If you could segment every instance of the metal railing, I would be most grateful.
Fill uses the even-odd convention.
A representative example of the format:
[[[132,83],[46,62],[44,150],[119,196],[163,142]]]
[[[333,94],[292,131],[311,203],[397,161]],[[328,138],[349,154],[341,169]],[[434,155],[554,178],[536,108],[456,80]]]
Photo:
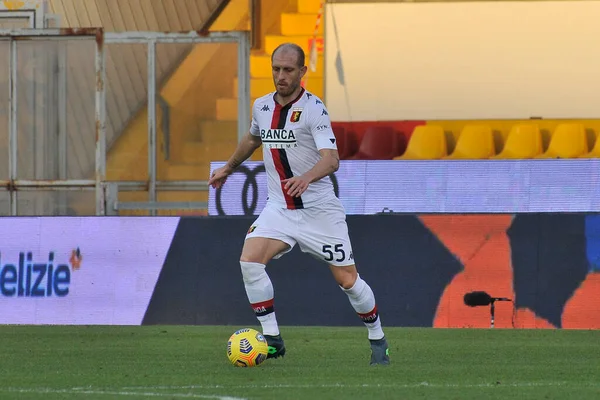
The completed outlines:
[[[42,29],[0,30],[0,41],[7,40],[10,46],[9,98],[8,139],[8,179],[0,180],[0,192],[9,192],[9,215],[20,215],[17,204],[17,194],[21,191],[95,191],[95,215],[113,215],[120,210],[147,210],[154,216],[157,210],[172,208],[206,208],[205,202],[157,202],[157,190],[170,191],[208,190],[207,182],[202,180],[186,181],[157,181],[157,121],[156,44],[183,44],[228,43],[237,44],[238,102],[238,140],[245,134],[250,121],[249,68],[250,39],[247,32],[182,32],[178,33],[136,32],[105,33],[101,28],[84,28],[80,29]],[[17,84],[18,58],[17,47],[24,41],[47,40],[74,40],[79,39],[95,40],[95,86],[94,125],[95,144],[94,177],[89,179],[68,179],[65,171],[59,174],[60,179],[20,179],[18,167],[18,89]],[[147,48],[148,166],[148,179],[143,181],[106,181],[107,150],[106,145],[106,57],[104,49],[106,44],[144,44]],[[121,202],[118,198],[119,191],[141,191],[149,193],[147,201],[139,202]],[[65,112],[65,94],[59,89],[59,108]],[[170,153],[169,143],[167,139],[164,151],[168,159]],[[66,148],[58,151],[57,158],[66,157]],[[59,131],[59,135],[65,131],[64,125]]]

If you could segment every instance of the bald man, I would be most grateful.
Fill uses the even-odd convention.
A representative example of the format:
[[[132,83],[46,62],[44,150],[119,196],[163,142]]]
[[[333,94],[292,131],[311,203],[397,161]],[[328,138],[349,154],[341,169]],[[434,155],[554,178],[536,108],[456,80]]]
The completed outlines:
[[[220,188],[229,176],[262,145],[268,181],[268,199],[264,209],[248,230],[240,259],[241,269],[247,297],[260,323],[269,347],[268,359],[284,356],[286,350],[275,315],[273,286],[265,267],[271,260],[282,256],[298,244],[301,250],[314,256],[328,264],[336,282],[347,295],[352,306],[367,328],[371,349],[371,365],[389,365],[389,349],[381,324],[373,291],[357,272],[347,227],[345,209],[335,194],[329,175],[338,170],[339,160],[336,141],[326,107],[321,100],[301,86],[301,81],[307,70],[304,51],[294,43],[285,43],[276,48],[272,55],[272,71],[275,91],[256,100],[253,106],[250,131],[239,143],[234,153],[225,165],[212,173],[209,183],[213,188]],[[306,296],[310,290],[299,290]]]

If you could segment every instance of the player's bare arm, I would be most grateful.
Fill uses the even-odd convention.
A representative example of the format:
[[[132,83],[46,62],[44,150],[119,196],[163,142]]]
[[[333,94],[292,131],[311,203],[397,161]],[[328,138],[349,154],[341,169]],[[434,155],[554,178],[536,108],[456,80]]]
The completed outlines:
[[[319,151],[321,158],[314,166],[314,167],[301,176],[291,178],[283,180],[285,184],[284,188],[291,197],[300,197],[308,187],[310,183],[316,182],[326,176],[328,176],[338,170],[339,166],[339,155],[337,150],[333,149],[322,149]]]
[[[253,154],[255,150],[261,146],[262,142],[261,138],[250,133],[249,133],[241,139],[234,153],[227,162],[226,165],[213,171],[212,175],[208,182],[209,185],[216,189],[221,187],[225,182],[228,176],[232,173],[247,159]]]

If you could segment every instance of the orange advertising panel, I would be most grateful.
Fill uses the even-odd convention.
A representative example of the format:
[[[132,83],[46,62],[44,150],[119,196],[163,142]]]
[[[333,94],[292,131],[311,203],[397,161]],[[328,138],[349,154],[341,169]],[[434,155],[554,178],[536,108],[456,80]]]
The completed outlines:
[[[494,328],[535,328],[600,329],[600,315],[597,306],[600,295],[600,216],[565,214],[560,216],[526,215],[423,215],[418,218],[463,266],[462,270],[453,277],[443,290],[435,315],[433,326],[440,328],[489,328],[491,324],[491,306],[471,307],[465,304],[464,297],[467,292],[483,291],[496,298],[507,298],[512,301],[496,301],[494,309]]]

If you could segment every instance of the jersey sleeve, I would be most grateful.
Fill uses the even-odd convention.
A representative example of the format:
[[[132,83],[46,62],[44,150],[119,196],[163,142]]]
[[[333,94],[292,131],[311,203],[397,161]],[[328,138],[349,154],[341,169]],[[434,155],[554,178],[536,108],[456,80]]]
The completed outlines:
[[[326,108],[322,103],[311,107],[307,121],[308,127],[313,137],[318,150],[327,149],[332,149],[337,150],[337,142],[331,126],[330,119]]]
[[[250,127],[249,131],[252,135],[256,136],[260,136],[260,131],[258,123],[256,119],[256,99],[255,101],[252,108],[252,115]]]

